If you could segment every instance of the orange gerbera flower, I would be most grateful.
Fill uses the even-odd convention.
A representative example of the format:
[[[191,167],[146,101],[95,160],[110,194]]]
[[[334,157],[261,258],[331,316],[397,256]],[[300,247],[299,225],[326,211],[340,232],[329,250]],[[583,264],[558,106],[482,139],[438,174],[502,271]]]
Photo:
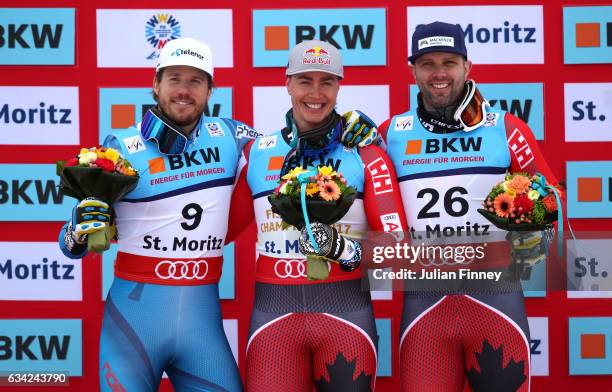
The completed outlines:
[[[494,207],[496,215],[503,217],[508,217],[512,213],[513,209],[513,198],[507,194],[503,193],[497,196],[494,200]]]
[[[340,198],[341,193],[340,189],[336,183],[332,181],[326,181],[318,187],[320,195],[322,199],[327,201],[336,200]]]

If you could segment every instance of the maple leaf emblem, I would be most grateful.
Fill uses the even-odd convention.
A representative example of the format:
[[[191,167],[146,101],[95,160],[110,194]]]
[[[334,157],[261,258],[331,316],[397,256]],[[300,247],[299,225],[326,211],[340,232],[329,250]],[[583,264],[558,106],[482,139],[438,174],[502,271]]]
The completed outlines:
[[[334,363],[330,364],[326,364],[330,380],[329,383],[324,376],[315,381],[317,391],[318,390],[343,391],[348,390],[371,391],[371,375],[366,375],[363,370],[355,380],[353,380],[353,375],[355,368],[356,358],[349,362],[340,351],[336,357]]]
[[[524,361],[515,362],[512,358],[507,366],[503,368],[503,345],[500,345],[498,349],[494,349],[485,338],[481,353],[475,352],[476,359],[480,368],[480,373],[474,367],[468,371],[467,374],[470,386],[476,392],[490,390],[494,385],[497,392],[515,392],[523,384],[527,377],[524,374]]]

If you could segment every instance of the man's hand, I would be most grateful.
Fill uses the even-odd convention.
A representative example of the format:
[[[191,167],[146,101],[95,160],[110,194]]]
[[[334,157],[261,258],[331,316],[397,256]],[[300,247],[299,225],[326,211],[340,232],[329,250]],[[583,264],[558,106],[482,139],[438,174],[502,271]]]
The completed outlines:
[[[344,126],[341,140],[343,145],[350,148],[355,147],[364,147],[371,144],[379,144],[378,133],[376,125],[371,119],[359,110],[355,110],[342,114]]]
[[[316,251],[311,242],[306,228],[302,229],[299,240],[299,249],[302,254],[318,256],[334,261],[340,264],[341,269],[348,272],[353,270],[358,267],[361,261],[362,251],[360,243],[350,239],[346,239],[340,235],[336,229],[323,223],[316,222],[311,224],[311,228],[314,239],[319,249]]]
[[[74,209],[71,223],[69,228],[72,232],[72,238],[79,244],[83,244],[87,242],[89,234],[102,230],[111,224],[111,220],[112,212],[110,207],[107,203],[92,197],[82,200]]]

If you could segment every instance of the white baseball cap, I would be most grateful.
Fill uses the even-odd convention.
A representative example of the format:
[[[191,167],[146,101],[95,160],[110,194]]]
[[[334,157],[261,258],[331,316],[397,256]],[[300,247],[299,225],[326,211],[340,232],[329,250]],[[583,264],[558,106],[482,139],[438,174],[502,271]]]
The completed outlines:
[[[201,70],[213,77],[213,68],[212,53],[209,47],[204,43],[192,38],[177,38],[166,43],[162,49],[159,56],[156,71],[169,66],[183,65],[193,67]]]

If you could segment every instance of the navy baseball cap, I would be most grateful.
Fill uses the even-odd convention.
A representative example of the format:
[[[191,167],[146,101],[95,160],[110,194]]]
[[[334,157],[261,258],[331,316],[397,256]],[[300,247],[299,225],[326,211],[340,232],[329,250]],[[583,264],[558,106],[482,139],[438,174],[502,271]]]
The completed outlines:
[[[467,49],[465,44],[463,31],[459,25],[436,21],[428,24],[421,24],[417,26],[412,36],[411,55],[407,59],[412,63],[423,54],[433,52],[447,52],[460,54],[467,59]]]

